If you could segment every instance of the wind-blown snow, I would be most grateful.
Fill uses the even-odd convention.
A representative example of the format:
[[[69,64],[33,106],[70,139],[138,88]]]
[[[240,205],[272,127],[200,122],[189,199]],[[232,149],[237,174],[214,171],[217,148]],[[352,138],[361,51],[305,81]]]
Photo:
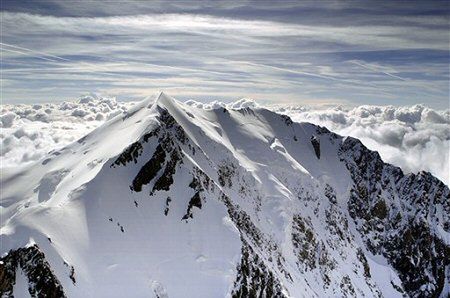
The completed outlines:
[[[359,138],[368,148],[379,152],[383,160],[400,167],[406,172],[429,171],[450,186],[449,168],[450,140],[450,110],[437,111],[422,105],[400,107],[388,106],[361,106],[350,109],[335,107],[330,108],[293,106],[265,106],[271,109],[288,115],[296,122],[309,122],[323,126],[339,134]],[[94,95],[86,95],[75,101],[68,101],[56,104],[22,105],[3,105],[0,116],[0,125],[2,129],[0,136],[1,145],[0,160],[2,167],[11,167],[26,164],[40,159],[47,152],[64,146],[80,138],[112,117],[121,113],[134,104],[134,102],[118,102],[113,98],[105,98]],[[192,100],[185,102],[189,105],[205,109],[214,109],[224,107],[235,109],[258,106],[256,102],[250,99],[244,98],[228,104],[218,101],[203,103]]]

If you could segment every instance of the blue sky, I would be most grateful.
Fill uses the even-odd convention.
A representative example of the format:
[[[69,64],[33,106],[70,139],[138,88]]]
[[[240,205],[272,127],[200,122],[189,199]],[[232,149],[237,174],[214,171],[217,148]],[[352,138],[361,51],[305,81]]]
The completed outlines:
[[[449,1],[160,1],[13,1],[3,0],[1,17],[2,33],[2,103],[29,103],[66,100],[88,92],[102,93],[126,100],[140,99],[162,89],[179,99],[216,100],[228,101],[248,97],[266,103],[358,105],[362,104],[393,105],[408,105],[423,103],[434,108],[449,108]]]

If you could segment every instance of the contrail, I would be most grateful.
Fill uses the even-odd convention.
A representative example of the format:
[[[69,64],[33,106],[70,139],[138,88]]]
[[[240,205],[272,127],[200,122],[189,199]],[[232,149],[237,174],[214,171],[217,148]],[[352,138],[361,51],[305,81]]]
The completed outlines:
[[[46,56],[54,58],[59,60],[66,61],[71,61],[71,60],[58,56],[42,52],[33,50],[31,49],[18,46],[10,44],[8,44],[0,42],[1,45],[17,49],[22,50],[23,50]]]
[[[90,72],[96,72],[100,74],[116,76],[128,77],[130,76],[117,73],[105,72],[105,69],[102,69],[97,66],[96,65],[84,62],[79,62],[68,59],[58,56],[30,49],[9,44],[1,43],[0,41],[0,45],[22,50],[30,52],[28,53],[16,50],[6,49],[2,47],[1,50],[4,51],[26,55],[51,62],[55,62],[57,63],[61,61],[79,63],[86,66],[91,69]],[[48,56],[46,57],[34,55],[30,55],[30,53],[35,53],[41,55]],[[50,56],[52,58],[46,58]]]
[[[306,72],[289,69],[270,65],[265,64],[255,63],[244,61],[233,61],[239,63],[246,64],[259,67],[263,67],[273,69],[280,71],[286,72],[303,75],[320,78],[325,79],[327,79],[337,81],[344,81],[346,80],[339,79],[334,77],[322,75]]]
[[[109,58],[111,60],[119,63],[128,64],[133,63],[131,64],[145,65],[155,67],[160,67],[186,71],[207,73],[211,74],[227,75],[227,73],[208,70],[200,69],[196,69],[184,67],[177,66],[165,65],[154,64],[146,62],[127,62]],[[79,62],[75,61],[55,55],[18,46],[1,42],[0,41],[0,45],[1,45],[38,54],[42,55],[56,59],[67,62],[74,62],[82,64],[92,68],[96,68],[103,71],[106,69],[99,69],[99,66],[84,62]],[[57,62],[59,61],[39,56],[33,56],[33,57],[53,62]],[[11,50],[6,49],[2,49],[9,52],[18,53],[23,55],[27,55],[27,53]],[[128,76],[124,75],[115,73],[106,73],[102,72],[105,74],[112,75],[117,75]]]
[[[355,64],[361,67],[375,72],[384,74],[393,78],[395,78],[403,81],[407,81],[408,80],[399,76],[394,75],[388,72],[382,71],[378,69],[375,67],[363,64],[356,61],[349,61],[350,63]]]
[[[394,75],[388,72],[385,72],[380,70],[375,67],[363,64],[356,61],[347,61],[350,63],[357,65],[361,67],[372,71],[375,72],[384,74],[393,78],[395,78],[405,82],[415,83],[416,85],[425,89],[445,95],[448,93],[442,92],[442,90],[425,85],[421,82],[414,80],[409,79]],[[430,96],[430,94],[420,91],[422,93],[428,96]]]
[[[291,73],[303,75],[313,77],[319,78],[327,80],[331,80],[336,82],[343,83],[351,85],[357,85],[366,87],[369,86],[378,90],[388,95],[393,95],[389,91],[382,88],[374,84],[367,82],[362,83],[357,81],[338,78],[330,76],[323,75],[307,72],[289,69],[265,64],[249,62],[245,61],[240,61],[228,60],[230,61],[250,65],[258,67],[262,67],[276,70]]]
[[[48,61],[53,62],[57,62],[59,61],[47,58],[40,56],[29,55],[28,53],[23,52],[15,50],[7,49],[3,48],[0,50],[8,52],[21,54],[27,56],[32,56],[32,57]]]

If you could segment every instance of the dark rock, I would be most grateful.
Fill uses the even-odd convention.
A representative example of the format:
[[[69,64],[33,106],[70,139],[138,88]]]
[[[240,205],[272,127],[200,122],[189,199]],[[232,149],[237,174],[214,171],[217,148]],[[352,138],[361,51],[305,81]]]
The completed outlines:
[[[287,126],[291,126],[293,123],[292,119],[289,116],[285,115],[280,115],[280,116]]]
[[[232,183],[232,177],[235,175],[236,171],[236,167],[233,163],[229,162],[223,162],[218,168],[218,178],[219,184],[223,187],[227,186],[231,188],[233,184]]]
[[[317,137],[313,136],[311,138],[311,143],[314,149],[314,151],[316,155],[317,158],[320,159],[320,141]]]
[[[188,204],[187,212],[186,213],[183,217],[182,220],[186,220],[189,218],[193,218],[192,212],[192,208],[195,207],[196,207],[199,209],[203,208],[202,207],[202,203],[200,195],[200,191],[197,191],[194,195],[190,200]]]
[[[169,211],[169,205],[171,201],[171,199],[172,198],[168,197],[166,199],[166,205],[164,211],[164,215],[167,216]]]
[[[241,239],[243,243],[242,248],[242,254],[240,263],[237,269],[237,276],[231,296],[236,298],[257,297],[286,297],[282,292],[282,286],[274,273],[266,266],[264,262],[245,240]]]
[[[141,169],[137,175],[134,179],[130,187],[132,191],[138,192],[142,191],[142,186],[148,184],[155,177],[162,167],[163,163],[165,162],[166,154],[160,143],[156,148],[155,152],[152,157]]]
[[[370,267],[368,263],[367,259],[365,256],[363,251],[359,248],[358,248],[357,252],[357,256],[359,260],[363,266],[364,270],[364,276],[367,278],[371,278]]]
[[[432,231],[427,218],[436,217],[434,213],[437,208],[442,208],[444,213],[450,214],[450,191],[442,182],[428,173],[424,173],[404,175],[400,169],[391,165],[383,163],[378,153],[371,151],[364,147],[360,141],[348,137],[341,146],[340,154],[354,182],[348,203],[349,212],[364,239],[368,249],[374,254],[382,254],[399,274],[405,293],[412,297],[439,297],[445,284],[445,269],[450,263],[450,248]],[[397,201],[401,201],[401,209],[393,210],[388,203]]]
[[[165,169],[163,173],[160,177],[155,183],[152,192],[163,190],[168,191],[170,187],[173,183],[173,176],[175,173],[177,164],[181,162],[181,157],[177,150],[173,150],[170,156],[170,160],[166,163],[166,165]]]
[[[135,142],[126,148],[117,158],[110,167],[114,167],[117,165],[125,166],[127,164],[131,162],[137,163],[137,158],[141,155],[143,150],[143,146],[142,144],[147,142],[150,138],[158,135],[160,130],[161,129],[157,128],[152,131],[148,133],[147,133],[139,140]]]
[[[295,215],[293,219],[292,226],[292,241],[294,250],[294,254],[297,256],[298,262],[299,267],[308,270],[314,269],[316,266],[316,252],[317,242],[312,229],[308,227],[306,222],[299,215]]]
[[[7,255],[0,259],[0,297],[13,297],[13,287],[15,283],[17,269],[20,267],[28,280],[28,291],[32,297],[44,297],[57,298],[66,297],[62,287],[59,281],[54,274],[45,258],[44,254],[36,244],[31,246],[9,251]]]
[[[135,163],[137,162],[137,158],[139,157],[143,150],[143,147],[140,141],[137,141],[125,149],[118,157],[111,166],[112,168],[116,165],[120,165],[124,166],[128,163],[132,161]]]

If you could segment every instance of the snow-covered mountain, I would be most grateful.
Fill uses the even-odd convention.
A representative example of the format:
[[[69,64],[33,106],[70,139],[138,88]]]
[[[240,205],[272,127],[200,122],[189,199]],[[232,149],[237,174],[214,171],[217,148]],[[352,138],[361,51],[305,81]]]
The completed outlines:
[[[449,297],[450,291],[450,194],[448,187],[428,173],[404,175],[400,169],[383,162],[377,153],[368,150],[358,140],[339,136],[322,127],[306,123],[295,123],[288,117],[260,108],[204,110],[183,104],[162,93],[117,116],[75,143],[50,154],[40,162],[19,170],[3,170],[1,200],[1,239],[0,290],[3,297],[33,295],[39,297],[377,297]]]

